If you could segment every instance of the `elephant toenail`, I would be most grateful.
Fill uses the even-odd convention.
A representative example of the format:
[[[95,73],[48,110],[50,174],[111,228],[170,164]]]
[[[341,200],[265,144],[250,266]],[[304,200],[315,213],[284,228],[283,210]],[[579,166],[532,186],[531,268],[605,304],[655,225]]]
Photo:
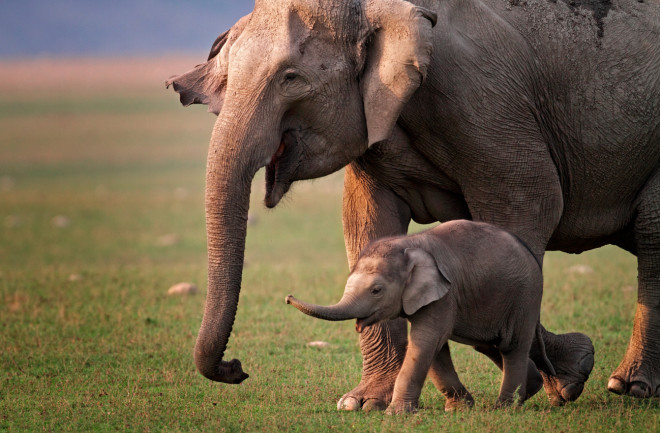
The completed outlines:
[[[574,401],[580,396],[582,392],[584,387],[584,383],[571,383],[563,388],[561,391],[562,398],[568,402]]]
[[[341,399],[338,403],[337,408],[339,410],[356,411],[360,409],[360,402],[356,399],[353,397],[348,396],[350,397],[345,397]]]
[[[646,384],[642,382],[635,382],[631,384],[629,392],[630,395],[636,398],[647,398],[651,396],[651,391],[650,387]]]
[[[580,371],[583,376],[588,377],[590,374],[593,368],[594,364],[594,357],[592,354],[588,354],[590,355],[585,356],[580,363]]]
[[[368,412],[374,410],[381,411],[387,409],[387,405],[382,401],[377,399],[367,399],[364,403],[362,407],[362,411]]]
[[[624,395],[626,392],[626,388],[625,383],[621,380],[615,377],[611,377],[608,383],[607,387],[609,391],[619,395]]]
[[[567,402],[562,396],[560,392],[556,390],[553,389],[552,392],[547,393],[551,405],[555,407],[559,407],[564,406]]]

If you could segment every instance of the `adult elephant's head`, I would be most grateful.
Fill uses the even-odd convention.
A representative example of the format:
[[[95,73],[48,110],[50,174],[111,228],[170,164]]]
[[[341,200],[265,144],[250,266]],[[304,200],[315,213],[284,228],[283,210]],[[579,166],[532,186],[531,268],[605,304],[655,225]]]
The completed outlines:
[[[183,104],[201,103],[209,105],[209,110],[219,115],[213,131],[207,164],[206,213],[209,266],[208,289],[204,316],[195,349],[195,361],[200,372],[210,380],[237,384],[247,377],[237,360],[222,361],[235,317],[240,290],[251,182],[258,169],[266,167],[266,206],[275,207],[294,181],[320,177],[338,170],[365,152],[369,145],[388,137],[403,107],[423,80],[431,53],[431,30],[436,18],[434,13],[402,0],[257,0],[253,11],[215,41],[207,63],[168,81],[180,95]]]

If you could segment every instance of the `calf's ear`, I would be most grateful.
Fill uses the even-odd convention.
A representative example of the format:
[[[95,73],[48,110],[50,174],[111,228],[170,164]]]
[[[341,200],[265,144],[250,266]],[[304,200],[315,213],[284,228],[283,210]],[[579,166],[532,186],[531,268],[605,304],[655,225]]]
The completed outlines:
[[[424,306],[429,304],[442,298],[448,293],[451,283],[445,272],[441,271],[433,257],[427,252],[421,249],[413,248],[405,249],[405,256],[407,261],[409,274],[407,284],[403,291],[402,300],[403,309],[406,315],[411,315]]]

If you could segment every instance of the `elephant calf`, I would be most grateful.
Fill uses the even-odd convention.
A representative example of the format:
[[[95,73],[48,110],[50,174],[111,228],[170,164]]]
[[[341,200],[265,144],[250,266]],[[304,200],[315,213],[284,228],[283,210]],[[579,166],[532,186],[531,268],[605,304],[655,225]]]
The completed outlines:
[[[385,238],[372,243],[364,250],[348,279],[342,299],[335,306],[323,307],[304,303],[289,295],[285,300],[307,315],[327,320],[345,320],[357,318],[356,328],[359,333],[367,326],[382,320],[405,316],[411,323],[409,342],[402,368],[397,377],[388,414],[415,411],[428,370],[434,384],[447,398],[446,410],[473,404],[473,398],[460,381],[453,366],[447,343],[449,339],[478,347],[496,347],[501,354],[504,374],[496,406],[509,405],[515,401],[517,392],[519,404],[539,390],[538,372],[528,356],[543,370],[555,373],[545,354],[542,339],[533,338],[540,329],[539,321],[543,282],[541,267],[532,253],[518,238],[489,224],[460,220],[446,223],[416,235]]]

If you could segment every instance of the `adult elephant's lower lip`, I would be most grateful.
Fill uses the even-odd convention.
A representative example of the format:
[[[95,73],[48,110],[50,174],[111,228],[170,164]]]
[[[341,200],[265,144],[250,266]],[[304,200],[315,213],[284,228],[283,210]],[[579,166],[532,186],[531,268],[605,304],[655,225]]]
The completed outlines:
[[[273,155],[270,162],[266,166],[266,174],[265,178],[266,184],[266,192],[264,201],[267,207],[272,208],[276,206],[286,191],[281,185],[280,172],[279,173],[280,164],[286,148],[283,138],[277,150]]]

